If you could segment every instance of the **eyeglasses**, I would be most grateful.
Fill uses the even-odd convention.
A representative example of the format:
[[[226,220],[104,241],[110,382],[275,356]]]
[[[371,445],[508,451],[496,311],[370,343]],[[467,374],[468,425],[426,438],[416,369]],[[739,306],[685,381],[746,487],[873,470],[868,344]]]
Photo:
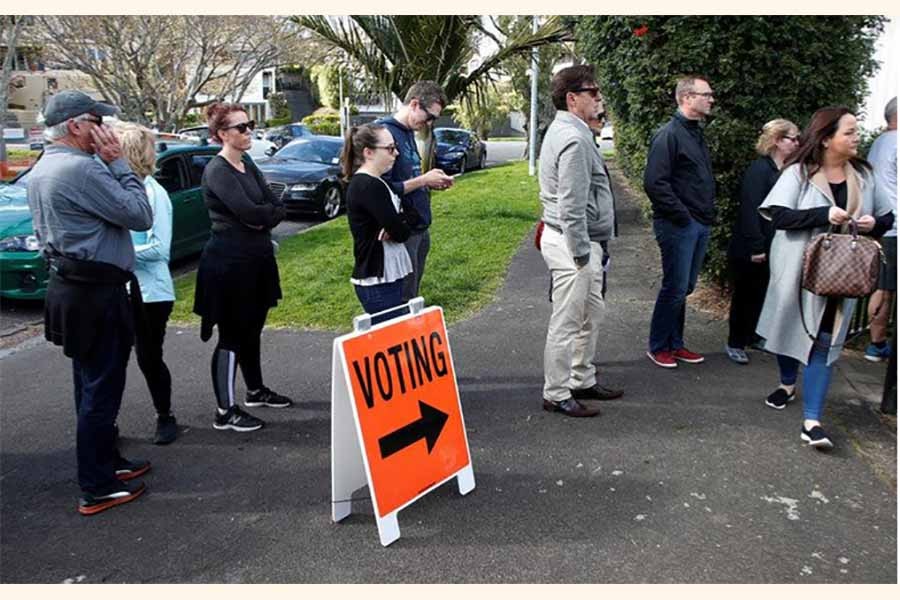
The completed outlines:
[[[583,87],[581,88],[577,88],[571,91],[574,93],[578,93],[587,92],[594,98],[599,98],[600,94],[600,89],[597,87]]]
[[[378,148],[385,149],[392,153],[397,153],[399,152],[397,146],[394,144],[389,144],[387,145],[376,145],[372,147],[374,148]]]
[[[714,93],[712,92],[690,92],[690,95],[701,96],[702,96],[709,99],[714,98]]]
[[[431,113],[425,108],[421,106],[420,105],[421,110],[426,114],[426,123],[429,123],[434,121],[438,119],[438,115],[435,115]]]
[[[256,125],[255,120],[251,120],[246,122],[221,128],[223,130],[232,129],[236,129],[239,133],[243,134],[250,130],[254,130]]]

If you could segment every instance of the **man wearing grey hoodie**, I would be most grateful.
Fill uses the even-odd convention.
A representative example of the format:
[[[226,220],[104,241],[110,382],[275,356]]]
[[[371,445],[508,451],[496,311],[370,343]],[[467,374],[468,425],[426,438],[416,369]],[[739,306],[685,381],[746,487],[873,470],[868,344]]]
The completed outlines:
[[[610,400],[621,396],[624,391],[601,386],[597,381],[596,368],[593,363],[604,310],[603,285],[603,244],[613,236],[614,211],[610,181],[588,124],[603,110],[593,68],[587,64],[564,68],[554,76],[551,84],[553,101],[558,113],[544,136],[539,165],[540,196],[543,207],[544,230],[541,241],[541,253],[551,273],[553,311],[549,322],[544,358],[543,409],[573,417],[590,417],[598,415],[600,410],[582,404],[579,400]]]

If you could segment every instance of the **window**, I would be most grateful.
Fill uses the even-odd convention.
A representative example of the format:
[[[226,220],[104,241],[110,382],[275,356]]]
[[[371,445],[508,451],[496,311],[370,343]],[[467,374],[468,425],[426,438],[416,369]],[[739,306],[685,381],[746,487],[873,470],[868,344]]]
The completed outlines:
[[[210,161],[216,155],[212,154],[202,155],[199,154],[190,156],[190,170],[191,174],[190,179],[190,187],[198,187],[201,185],[202,175],[205,168]]]
[[[180,158],[176,156],[164,161],[159,164],[158,172],[154,176],[157,181],[167,192],[172,193],[178,192],[184,189],[181,173]]]

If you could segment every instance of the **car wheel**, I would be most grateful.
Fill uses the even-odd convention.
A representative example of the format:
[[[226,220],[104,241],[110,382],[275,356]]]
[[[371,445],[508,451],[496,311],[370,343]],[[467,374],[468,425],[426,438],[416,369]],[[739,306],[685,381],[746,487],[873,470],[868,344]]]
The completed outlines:
[[[340,213],[341,207],[341,195],[340,188],[336,186],[332,186],[327,188],[324,194],[322,209],[323,216],[327,219],[333,219]]]
[[[482,151],[479,163],[479,169],[484,169],[486,166],[486,151]]]
[[[461,160],[460,161],[458,169],[458,174],[464,174],[466,171],[467,165],[467,161],[466,156],[463,156]]]

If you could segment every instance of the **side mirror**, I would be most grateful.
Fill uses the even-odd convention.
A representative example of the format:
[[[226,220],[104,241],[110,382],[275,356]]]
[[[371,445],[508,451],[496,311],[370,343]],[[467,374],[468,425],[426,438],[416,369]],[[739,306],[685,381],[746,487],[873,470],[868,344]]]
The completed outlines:
[[[272,156],[277,152],[277,148],[275,147],[269,147],[269,148],[265,150],[265,155],[268,156]]]

